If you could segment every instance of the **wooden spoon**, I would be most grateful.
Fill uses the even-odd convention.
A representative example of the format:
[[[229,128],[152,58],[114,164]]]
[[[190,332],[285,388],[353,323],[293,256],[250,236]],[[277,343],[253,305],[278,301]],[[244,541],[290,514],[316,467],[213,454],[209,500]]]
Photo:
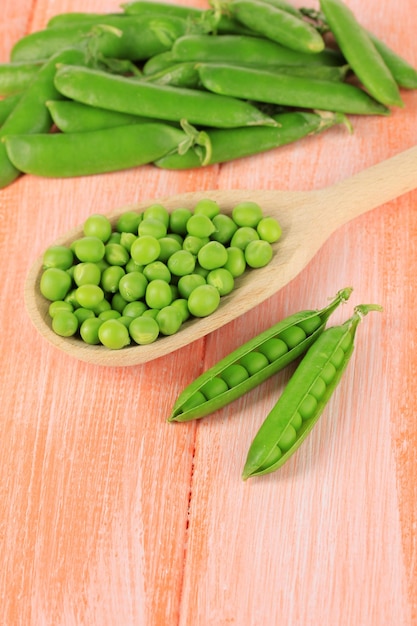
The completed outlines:
[[[231,294],[223,297],[219,309],[213,314],[205,318],[187,321],[179,332],[172,336],[162,337],[152,344],[145,346],[131,345],[121,350],[110,350],[102,346],[91,346],[76,338],[63,338],[52,332],[48,311],[48,302],[40,295],[39,286],[42,269],[42,257],[35,262],[28,275],[25,287],[25,301],[30,316],[36,328],[49,342],[63,351],[83,361],[106,366],[124,366],[141,364],[172,352],[196,340],[226,324],[262,302],[287,284],[303,270],[323,244],[334,231],[356,217],[381,205],[417,187],[417,146],[410,149],[334,185],[320,190],[307,191],[239,190],[219,190],[191,192],[166,198],[149,200],[137,205],[125,206],[108,216],[114,222],[121,212],[134,209],[139,211],[154,202],[160,202],[170,210],[177,207],[193,208],[198,199],[209,198],[218,201],[223,211],[230,212],[234,205],[241,201],[250,200],[258,202],[266,214],[276,217],[282,226],[283,232],[281,240],[274,245],[275,253],[272,262],[264,268],[249,271],[236,281],[236,288]],[[78,227],[58,239],[55,244],[68,244],[82,235],[82,227]]]

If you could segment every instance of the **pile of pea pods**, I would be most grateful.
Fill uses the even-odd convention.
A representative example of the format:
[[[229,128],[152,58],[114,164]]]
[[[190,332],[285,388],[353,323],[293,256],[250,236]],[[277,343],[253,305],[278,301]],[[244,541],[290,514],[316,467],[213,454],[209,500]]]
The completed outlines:
[[[326,327],[328,319],[340,304],[346,302],[351,295],[352,289],[346,288],[339,291],[333,301],[321,310],[307,310],[292,314],[250,340],[223,358],[198,377],[180,393],[168,418],[168,422],[184,422],[205,417],[217,411],[254,388],[296,360],[298,364],[277,402],[263,421],[250,446],[242,474],[244,480],[276,471],[295,453],[314,427],[340,381],[353,354],[356,331],[360,321],[371,311],[381,311],[382,307],[375,304],[362,304],[355,307],[353,315],[340,325]]]
[[[343,123],[352,131],[351,115],[389,115],[392,107],[402,107],[401,89],[417,88],[417,70],[359,23],[350,9],[340,0],[320,0],[320,10],[296,8],[287,0],[231,0],[202,9],[166,2],[139,0],[122,5],[118,13],[61,13],[52,18],[44,29],[23,37],[14,44],[9,61],[0,66],[0,188],[7,186],[23,173],[51,177],[75,177],[120,170],[152,163],[163,169],[188,169],[224,162],[273,149]]]

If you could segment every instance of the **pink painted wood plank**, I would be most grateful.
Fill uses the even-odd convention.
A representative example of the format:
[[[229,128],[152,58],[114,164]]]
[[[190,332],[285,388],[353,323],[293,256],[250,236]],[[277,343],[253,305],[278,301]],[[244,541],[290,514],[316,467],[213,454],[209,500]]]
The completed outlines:
[[[0,264],[3,288],[0,302],[2,370],[0,392],[0,524],[2,544],[0,575],[0,621],[7,626],[114,626],[257,626],[281,623],[290,626],[411,626],[417,622],[416,573],[416,505],[417,459],[415,348],[417,193],[412,193],[358,219],[334,234],[298,279],[262,305],[196,344],[141,367],[106,369],[77,362],[47,345],[31,326],[22,301],[24,281],[31,263],[59,234],[83,221],[91,212],[108,212],[124,204],[194,189],[231,188],[311,189],[330,184],[411,146],[417,142],[417,93],[404,93],[405,108],[386,118],[355,118],[353,136],[341,127],[274,152],[199,171],[163,172],[148,166],[138,170],[73,180],[42,180],[27,175],[0,193]],[[384,314],[369,314],[358,331],[356,352],[343,380],[309,439],[279,472],[243,483],[240,477],[248,446],[264,417],[275,402],[291,370],[283,372],[213,416],[192,424],[166,424],[166,418],[179,391],[207,366],[272,323],[299,309],[322,306],[339,288],[353,285],[351,301],[333,316],[334,323],[347,317],[356,303],[373,300],[384,305]],[[65,11],[117,11],[120,3],[110,0],[6,0],[1,25],[0,60],[6,62],[14,41],[28,31],[43,28],[50,16]],[[368,2],[347,1],[361,21],[417,66],[415,6],[412,0]],[[187,4],[205,7],[201,0]]]

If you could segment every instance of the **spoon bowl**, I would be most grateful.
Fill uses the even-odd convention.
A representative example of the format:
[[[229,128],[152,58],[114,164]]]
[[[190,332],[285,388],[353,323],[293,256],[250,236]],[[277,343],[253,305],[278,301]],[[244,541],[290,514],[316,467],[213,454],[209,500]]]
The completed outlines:
[[[39,286],[42,272],[42,257],[38,258],[29,271],[25,286],[25,303],[32,322],[43,337],[56,347],[74,357],[83,361],[105,366],[128,366],[141,364],[168,354],[202,337],[226,324],[264,301],[290,282],[303,270],[333,232],[356,217],[417,188],[417,146],[408,150],[327,188],[310,191],[245,190],[210,190],[191,192],[169,197],[148,200],[141,203],[122,207],[107,216],[114,224],[119,215],[128,210],[142,210],[151,204],[157,202],[162,204],[169,210],[179,207],[193,208],[199,199],[208,198],[218,201],[222,211],[229,214],[238,202],[250,200],[259,203],[265,215],[271,215],[281,223],[283,233],[281,238],[274,246],[273,260],[263,268],[248,271],[237,279],[233,292],[222,297],[218,310],[206,318],[188,320],[175,335],[158,338],[154,343],[143,346],[132,344],[120,350],[110,350],[102,346],[90,346],[77,337],[63,338],[53,332],[48,312],[49,302],[41,295]],[[59,238],[54,244],[69,244],[83,234],[81,225]]]

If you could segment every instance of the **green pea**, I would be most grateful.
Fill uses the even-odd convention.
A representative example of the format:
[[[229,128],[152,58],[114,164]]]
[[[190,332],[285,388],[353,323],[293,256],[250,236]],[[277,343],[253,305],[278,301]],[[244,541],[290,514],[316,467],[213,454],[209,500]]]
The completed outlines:
[[[282,234],[282,228],[279,223],[275,218],[268,216],[261,218],[256,227],[258,234],[261,239],[270,243],[275,243],[281,238]]]
[[[131,257],[129,260],[124,267],[124,268],[126,272],[137,271],[143,272],[143,270],[145,266],[143,264],[139,264],[135,262]]]
[[[106,347],[110,349],[120,349],[130,344],[130,339],[129,332],[125,325],[121,323],[116,319],[104,320],[98,330],[98,336],[101,343]]]
[[[184,239],[182,247],[187,251],[194,255],[197,255],[201,248],[211,240],[207,237],[203,238],[192,235],[187,235]]]
[[[216,376],[211,379],[205,384],[201,387],[201,391],[204,395],[207,400],[209,400],[218,396],[221,394],[226,392],[229,388],[225,380],[217,376]]]
[[[123,317],[135,318],[140,316],[144,314],[147,309],[147,305],[142,301],[133,301],[127,303],[124,307],[121,312]]]
[[[148,307],[151,308],[161,309],[171,304],[172,300],[172,293],[171,286],[165,281],[160,279],[156,279],[149,282],[146,288],[145,296],[145,300]]]
[[[190,274],[194,271],[195,267],[195,257],[189,252],[185,250],[179,250],[170,256],[167,263],[169,269],[172,275],[180,277],[185,275]]]
[[[233,291],[234,287],[234,278],[230,271],[222,267],[210,271],[207,276],[207,284],[214,286],[219,292],[221,296],[227,295]]]
[[[148,235],[159,239],[167,235],[167,228],[163,221],[148,217],[149,218],[144,218],[140,223],[138,228],[138,232],[139,236]]]
[[[337,371],[335,366],[330,362],[327,362],[322,369],[321,373],[321,377],[328,386],[331,382],[332,382],[336,375]]]
[[[188,299],[193,290],[198,286],[206,284],[205,278],[199,274],[193,273],[180,277],[178,282],[178,286],[179,294],[184,298]]]
[[[301,426],[303,421],[301,416],[298,412],[296,413],[295,413],[292,419],[291,424],[296,431],[298,431],[299,430]]]
[[[64,270],[55,267],[51,267],[43,271],[40,282],[40,290],[42,295],[47,299],[52,301],[59,300],[64,300],[71,286],[72,280],[70,275]]]
[[[206,269],[211,270],[224,266],[228,259],[226,247],[219,242],[214,241],[210,241],[200,249],[197,256],[200,266]]]
[[[191,314],[197,317],[205,317],[213,313],[218,307],[220,303],[220,295],[217,289],[211,285],[206,284],[196,287],[191,293],[188,300],[188,306]]]
[[[171,281],[171,273],[167,265],[160,261],[155,261],[143,267],[143,274],[149,281],[157,279],[163,280],[168,283]]]
[[[345,357],[345,353],[342,349],[341,347],[338,347],[332,355],[331,358],[331,363],[335,366],[336,370],[339,369],[339,368]]]
[[[234,387],[246,380],[250,375],[244,366],[236,363],[229,366],[222,372],[222,378],[226,383],[229,388]]]
[[[102,260],[105,254],[105,246],[102,240],[97,237],[85,236],[72,243],[72,249],[79,261],[96,263]]]
[[[177,240],[170,236],[166,236],[159,239],[160,248],[160,252],[158,257],[158,261],[166,263],[171,255],[175,252],[179,251],[182,247],[181,243],[177,241]]]
[[[151,309],[147,308],[143,313],[142,316],[145,317],[150,317],[156,320],[156,318],[160,310],[161,309]]]
[[[119,310],[117,306],[115,306],[115,297],[121,294],[114,294],[114,295],[111,302],[104,298],[97,302],[92,308],[92,310],[96,316],[99,316],[102,312],[107,311],[112,309]]]
[[[111,309],[103,311],[97,316],[102,320],[105,321],[111,319],[119,319],[121,316],[120,312],[114,309]]]
[[[138,213],[134,211],[127,211],[122,214],[118,217],[115,228],[119,232],[127,232],[137,234],[139,225],[142,219],[142,214]]]
[[[279,338],[285,342],[290,349],[294,347],[299,344],[306,339],[306,334],[300,326],[296,325],[297,326],[292,326],[284,330],[280,333]]]
[[[130,252],[133,243],[137,238],[136,234],[124,232],[120,234],[120,239],[119,243],[128,251]]]
[[[250,201],[246,201],[240,203],[233,208],[232,213],[232,217],[234,221],[238,226],[243,227],[243,226],[256,228],[263,216],[262,210],[259,204],[255,202]]]
[[[84,284],[94,284],[99,285],[101,278],[101,272],[97,264],[93,263],[86,262],[82,262],[75,266],[73,276],[74,281],[77,286],[80,286]]]
[[[109,244],[115,243],[120,244],[121,240],[122,233],[118,232],[114,231],[116,232],[112,232],[109,238],[106,243]]]
[[[148,219],[148,218],[160,221],[164,224],[167,231],[169,226],[170,220],[170,215],[167,209],[161,204],[156,203],[151,205],[146,208],[143,214],[144,219]]]
[[[94,312],[90,309],[86,309],[82,307],[80,307],[74,310],[74,314],[77,318],[78,320],[79,326],[80,328],[82,324],[86,319],[90,319],[95,317],[95,316]]]
[[[48,308],[48,312],[50,317],[54,317],[57,312],[62,311],[66,311],[73,312],[74,308],[74,307],[70,302],[66,302],[62,300],[55,300],[57,301],[52,301]]]
[[[214,225],[216,230],[211,234],[211,239],[219,242],[224,244],[228,244],[236,231],[238,227],[232,218],[225,214],[221,213],[212,217],[212,221]]]
[[[114,293],[111,299],[111,305],[110,303],[111,308],[112,308],[118,311],[122,314],[123,311],[127,304],[127,301],[123,298],[119,292],[115,292],[117,293]],[[103,304],[109,301],[103,300],[101,304],[101,310],[106,310],[104,309],[103,308]]]
[[[192,395],[184,404],[184,410],[189,410],[198,406],[202,404],[207,400],[201,391],[198,391]]]
[[[76,316],[73,312],[61,310],[62,311],[57,312],[52,319],[52,328],[55,333],[61,336],[66,337],[74,336],[78,329],[78,320]]]
[[[96,237],[105,243],[108,240],[112,232],[112,226],[110,220],[106,216],[99,214],[93,214],[88,217],[84,222],[83,231],[85,236],[89,236]]]
[[[245,254],[245,258],[248,265],[253,268],[260,268],[265,266],[269,264],[272,258],[273,254],[273,250],[271,244],[266,241],[262,240],[258,240],[254,241],[250,241],[244,250]]]
[[[172,211],[170,215],[169,230],[174,233],[185,235],[187,234],[187,226],[188,220],[192,217],[193,213],[190,209],[182,208],[177,208]]]
[[[241,276],[246,270],[246,261],[245,257],[244,252],[240,247],[232,246],[227,249],[227,260],[223,267],[231,273],[234,278]]]
[[[290,423],[281,436],[279,440],[279,448],[284,452],[290,449],[296,440],[297,436],[297,433],[294,427]]]
[[[158,259],[161,248],[158,239],[150,235],[145,235],[137,238],[132,244],[130,252],[132,258],[137,264],[146,265]]]
[[[180,311],[178,308],[170,305],[164,307],[160,310],[156,316],[156,320],[158,324],[161,334],[166,335],[172,335],[179,331],[182,324],[182,316]]]
[[[120,266],[110,266],[104,270],[101,276],[101,282],[100,284],[103,290],[108,293],[115,293],[118,291],[120,279],[125,275],[125,270]]]
[[[171,306],[177,307],[179,310],[181,314],[182,322],[185,322],[190,317],[190,313],[188,307],[188,302],[186,298],[177,298],[172,300]]]
[[[206,216],[211,220],[220,213],[220,208],[217,202],[209,198],[205,198],[198,201],[194,208],[194,214],[197,215],[202,214]]]
[[[247,226],[243,226],[238,228],[234,234],[232,238],[230,243],[231,247],[236,247],[241,248],[243,251],[251,241],[259,240],[259,236],[256,230],[252,227]]]
[[[65,246],[55,245],[56,246],[51,246],[44,252],[43,259],[43,268],[58,268],[63,270],[67,270],[72,266],[73,262],[73,253],[71,249]]]
[[[105,257],[108,263],[113,266],[124,266],[129,260],[129,252],[121,243],[113,242],[105,244]]]
[[[326,392],[327,388],[326,384],[323,378],[322,377],[318,377],[315,381],[309,392],[317,401],[320,401]]]
[[[103,322],[104,321],[96,317],[91,317],[93,318],[88,318],[83,321],[80,326],[80,335],[84,342],[90,345],[97,345],[101,342],[98,335],[98,331]]]
[[[187,234],[195,236],[200,238],[209,237],[215,231],[215,227],[213,223],[209,217],[202,213],[200,214],[193,214],[188,220],[186,226]]]
[[[274,362],[288,352],[288,345],[281,338],[272,337],[266,341],[257,348],[260,353],[264,354],[270,363]]]
[[[148,281],[142,272],[129,272],[122,277],[119,282],[119,291],[121,295],[128,303],[139,299],[145,296],[146,290],[148,285]]]
[[[252,351],[242,356],[239,362],[248,372],[250,376],[255,374],[260,371],[268,365],[269,365],[269,361],[265,355],[261,352],[256,351]]]
[[[102,289],[97,285],[90,285],[82,285],[76,289],[75,294],[76,299],[80,306],[84,308],[91,309],[95,309],[104,299],[104,293]]]
[[[317,407],[317,400],[312,394],[308,394],[302,401],[298,409],[298,411],[301,416],[303,420],[307,420],[312,417]]]
[[[156,320],[151,317],[136,317],[131,322],[129,326],[129,333],[132,339],[139,345],[146,345],[154,342],[158,338],[159,332],[159,326]]]
[[[298,326],[307,334],[305,335],[310,335],[321,325],[321,321],[320,316],[316,315],[312,315],[312,316],[304,320],[299,322]]]

